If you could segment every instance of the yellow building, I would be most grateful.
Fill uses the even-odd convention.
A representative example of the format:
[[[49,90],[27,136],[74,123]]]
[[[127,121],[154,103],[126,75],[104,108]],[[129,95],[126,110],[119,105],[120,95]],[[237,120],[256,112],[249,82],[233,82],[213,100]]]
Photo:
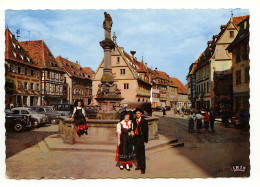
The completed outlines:
[[[121,103],[136,102],[150,102],[152,84],[150,82],[150,78],[149,74],[147,70],[147,64],[139,61],[134,56],[135,52],[131,51],[132,56],[125,52],[123,47],[119,47],[117,44],[114,35],[114,39],[115,47],[113,51],[112,49],[111,56],[111,64],[112,72],[114,80],[117,85],[118,89],[120,89],[122,98],[124,98]],[[103,66],[104,60],[102,61],[97,69],[95,74],[93,80],[92,84],[93,98],[96,98],[96,95],[98,90],[98,86],[101,82],[101,78],[103,74],[104,64]],[[97,104],[97,101],[94,99],[94,104]]]

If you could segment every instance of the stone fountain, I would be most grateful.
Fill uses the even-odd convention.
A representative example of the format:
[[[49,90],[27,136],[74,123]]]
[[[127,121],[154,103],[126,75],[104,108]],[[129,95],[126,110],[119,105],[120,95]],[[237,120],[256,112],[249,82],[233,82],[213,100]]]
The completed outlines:
[[[115,46],[114,42],[111,39],[112,18],[105,11],[105,19],[103,23],[103,26],[105,34],[105,39],[100,42],[100,46],[104,49],[104,67],[103,74],[101,79],[101,83],[98,90],[96,99],[100,106],[100,110],[97,115],[97,119],[91,119],[87,120],[88,128],[88,135],[84,135],[80,137],[77,136],[75,129],[75,122],[68,119],[61,118],[59,124],[58,133],[58,137],[62,138],[64,144],[78,144],[105,145],[109,144],[116,145],[117,141],[116,136],[116,127],[119,120],[117,113],[114,108],[115,106],[119,106],[121,101],[124,99],[121,96],[121,91],[117,88],[117,84],[115,84],[114,79],[112,75],[111,62],[111,51]],[[158,139],[158,118],[151,117],[147,119],[149,127],[149,140]]]

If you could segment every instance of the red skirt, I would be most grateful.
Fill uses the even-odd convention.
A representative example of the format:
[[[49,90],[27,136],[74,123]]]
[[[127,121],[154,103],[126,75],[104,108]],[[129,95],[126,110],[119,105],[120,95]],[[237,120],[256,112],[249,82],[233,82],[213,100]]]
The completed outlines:
[[[79,125],[75,127],[77,133],[78,132],[83,130],[87,130],[88,128],[87,124],[81,124],[83,125]]]

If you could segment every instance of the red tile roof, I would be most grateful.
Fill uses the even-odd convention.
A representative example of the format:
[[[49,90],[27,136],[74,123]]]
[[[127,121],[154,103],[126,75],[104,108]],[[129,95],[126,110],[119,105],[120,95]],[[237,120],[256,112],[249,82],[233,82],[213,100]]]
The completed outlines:
[[[187,90],[183,83],[180,81],[179,80],[179,79],[173,77],[169,78],[171,79],[174,84],[174,85],[178,87],[178,93],[185,94],[187,94]]]
[[[57,58],[56,56],[56,61],[57,61],[59,66],[64,68],[64,69],[69,75],[69,76],[83,79],[88,78],[88,77],[83,70],[83,69],[78,63],[70,61],[60,56],[58,56]]]
[[[6,29],[5,32],[5,58],[6,60],[10,60],[29,66],[39,68],[39,65],[34,62],[28,53],[20,44],[15,38],[15,36],[8,30],[10,29]]]
[[[61,67],[59,67],[54,57],[47,46],[42,40],[37,40],[39,41],[24,41],[19,43],[29,52],[29,54],[36,63],[38,62],[40,67],[54,70],[59,71],[63,71]]]
[[[248,17],[250,16],[248,15],[244,15],[246,16],[233,17],[233,22],[236,26],[237,25],[241,22]]]
[[[146,69],[144,65],[143,60],[140,64],[138,71],[140,73],[145,73],[146,71]]]
[[[95,74],[95,72],[89,67],[84,67],[82,68],[84,72],[88,77],[88,78],[93,79],[93,78]],[[89,78],[89,76],[90,76],[90,77]]]

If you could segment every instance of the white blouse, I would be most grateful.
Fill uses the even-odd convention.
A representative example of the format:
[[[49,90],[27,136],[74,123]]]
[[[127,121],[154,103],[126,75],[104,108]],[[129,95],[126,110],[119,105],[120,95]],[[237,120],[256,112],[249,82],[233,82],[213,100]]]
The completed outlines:
[[[121,134],[121,123],[123,127],[123,128],[127,129],[131,128],[133,131],[133,124],[131,120],[130,119],[127,123],[125,120],[123,120],[117,124],[117,133],[120,134]]]
[[[77,109],[82,109],[82,113],[86,118],[85,109],[82,107],[77,107],[79,106],[75,107],[74,106],[73,115],[74,116]]]

